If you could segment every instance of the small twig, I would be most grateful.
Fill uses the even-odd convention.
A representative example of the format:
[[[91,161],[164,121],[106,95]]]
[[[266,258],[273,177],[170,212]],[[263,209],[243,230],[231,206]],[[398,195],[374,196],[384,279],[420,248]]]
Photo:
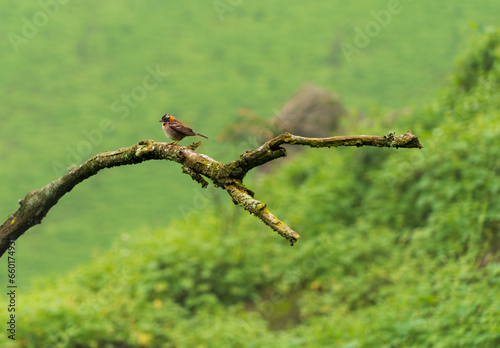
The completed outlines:
[[[193,180],[201,184],[202,188],[206,188],[208,186],[208,182],[198,173],[194,171],[190,168],[186,166],[183,166],[182,168],[182,172],[191,176]]]

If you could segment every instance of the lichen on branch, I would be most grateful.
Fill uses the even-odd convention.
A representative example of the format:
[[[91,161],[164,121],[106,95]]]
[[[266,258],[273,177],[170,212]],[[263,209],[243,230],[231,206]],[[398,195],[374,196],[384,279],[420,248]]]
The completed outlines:
[[[182,165],[183,172],[189,175],[204,187],[208,185],[207,178],[216,186],[226,190],[234,202],[253,214],[286,239],[293,245],[301,236],[271,213],[265,204],[254,198],[254,193],[243,185],[243,178],[251,169],[278,158],[286,156],[286,150],[280,145],[287,144],[315,147],[360,146],[395,147],[400,148],[423,148],[418,139],[409,131],[405,134],[395,137],[393,132],[383,136],[341,136],[326,138],[310,138],[284,133],[268,141],[255,150],[247,151],[234,161],[224,164],[195,151],[200,142],[187,146],[172,146],[166,143],[159,143],[152,140],[144,140],[129,147],[98,154],[80,165],[72,167],[68,173],[38,190],[30,191],[23,200],[19,201],[20,206],[0,227],[0,257],[5,253],[11,242],[16,240],[26,231],[33,226],[40,223],[49,211],[63,195],[69,192],[79,183],[98,173],[102,169],[125,165],[137,164],[149,160],[164,160],[176,162]]]

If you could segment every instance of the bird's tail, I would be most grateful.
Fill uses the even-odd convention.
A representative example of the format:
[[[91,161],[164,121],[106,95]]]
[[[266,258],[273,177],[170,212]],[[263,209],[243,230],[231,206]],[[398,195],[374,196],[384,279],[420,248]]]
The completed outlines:
[[[199,136],[203,137],[207,139],[210,139],[208,137],[199,133],[196,133],[197,136]]]

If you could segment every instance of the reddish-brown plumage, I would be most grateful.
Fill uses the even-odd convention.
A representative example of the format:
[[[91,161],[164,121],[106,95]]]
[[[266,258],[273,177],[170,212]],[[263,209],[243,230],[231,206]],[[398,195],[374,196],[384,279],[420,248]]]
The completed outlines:
[[[209,139],[208,137],[199,133],[194,132],[192,129],[176,119],[172,116],[165,114],[159,122],[162,122],[162,127],[166,136],[174,141],[170,144],[175,145],[180,141],[187,136],[200,136]]]

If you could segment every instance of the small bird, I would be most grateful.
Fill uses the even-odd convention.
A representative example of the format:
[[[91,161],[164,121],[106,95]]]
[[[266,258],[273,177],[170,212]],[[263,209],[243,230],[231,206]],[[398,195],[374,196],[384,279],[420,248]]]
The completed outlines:
[[[159,122],[163,123],[162,127],[166,136],[174,141],[169,145],[176,145],[180,141],[187,136],[200,136],[209,139],[207,136],[194,132],[192,129],[176,119],[172,115],[165,114]]]

